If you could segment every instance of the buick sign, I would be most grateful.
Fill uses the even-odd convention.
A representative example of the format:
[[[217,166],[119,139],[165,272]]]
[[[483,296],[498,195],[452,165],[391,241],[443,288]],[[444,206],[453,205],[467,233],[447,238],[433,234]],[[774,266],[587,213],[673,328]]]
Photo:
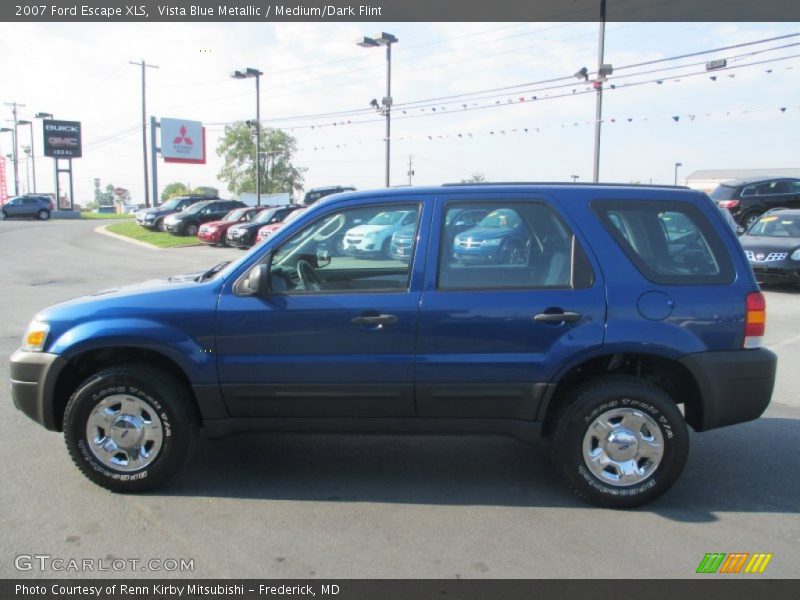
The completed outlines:
[[[43,120],[44,144],[44,155],[49,157],[58,158],[77,158],[82,156],[81,131],[81,123],[71,121]]]

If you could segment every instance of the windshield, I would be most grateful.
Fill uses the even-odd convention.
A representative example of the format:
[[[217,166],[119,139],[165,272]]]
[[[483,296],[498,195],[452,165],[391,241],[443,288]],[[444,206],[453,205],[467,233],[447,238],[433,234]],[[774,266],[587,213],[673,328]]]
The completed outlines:
[[[502,229],[514,227],[520,223],[519,215],[512,210],[501,210],[495,211],[486,216],[477,226],[481,228],[502,228]]]
[[[253,221],[253,223],[265,223],[269,221],[273,217],[277,211],[276,209],[267,209],[260,212],[257,217]]]
[[[210,204],[209,202],[199,202],[188,207],[182,212],[188,214],[193,214],[199,212]]]
[[[178,198],[174,198],[169,200],[158,207],[158,208],[166,210],[174,210],[177,206],[180,201],[180,199]]]
[[[248,209],[237,209],[230,212],[224,217],[223,221],[228,222],[234,222],[240,220]]]
[[[400,222],[405,213],[403,212],[382,212],[377,215],[370,220],[367,224],[374,225],[393,225]]]
[[[759,236],[781,238],[800,238],[800,215],[765,215],[755,223],[747,233],[752,236]]]
[[[731,199],[735,196],[736,188],[729,186],[720,184],[709,196],[714,200],[727,200]]]

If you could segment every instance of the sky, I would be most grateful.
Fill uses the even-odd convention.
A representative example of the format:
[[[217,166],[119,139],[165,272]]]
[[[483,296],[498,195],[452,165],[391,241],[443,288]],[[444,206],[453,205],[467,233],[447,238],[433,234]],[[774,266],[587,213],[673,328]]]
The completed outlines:
[[[83,157],[73,161],[76,204],[93,199],[93,179],[130,190],[134,201],[144,200],[141,128],[141,69],[128,63],[143,60],[159,67],[147,70],[147,115],[203,121],[207,130],[208,159],[205,165],[158,164],[159,186],[175,181],[218,187],[223,197],[231,195],[217,176],[222,163],[215,150],[226,123],[255,118],[255,82],[229,78],[232,69],[250,67],[261,69],[261,115],[264,126],[281,127],[298,139],[297,165],[305,168],[305,188],[342,184],[364,189],[383,187],[385,162],[384,120],[368,103],[385,95],[386,75],[384,50],[356,47],[358,37],[386,30],[398,37],[392,59],[392,185],[408,184],[409,157],[413,157],[414,185],[459,181],[478,172],[491,181],[583,181],[592,179],[596,93],[572,75],[582,67],[597,69],[598,23],[24,23],[0,23],[0,101],[24,104],[18,118],[29,119],[38,111],[83,123]],[[647,65],[641,63],[800,32],[800,23],[607,23],[604,62],[614,66],[604,92],[600,181],[673,183],[675,162],[680,162],[679,179],[698,169],[800,167],[800,36]],[[38,191],[53,191],[53,160],[43,157],[41,125],[37,120],[34,133]],[[724,56],[734,68],[707,74],[704,62]],[[11,135],[0,133],[0,155],[11,153]],[[28,189],[27,161],[20,160],[21,192]],[[10,126],[11,108],[0,104],[1,126]],[[19,146],[29,145],[28,127],[21,127]],[[14,192],[9,163],[9,193]]]

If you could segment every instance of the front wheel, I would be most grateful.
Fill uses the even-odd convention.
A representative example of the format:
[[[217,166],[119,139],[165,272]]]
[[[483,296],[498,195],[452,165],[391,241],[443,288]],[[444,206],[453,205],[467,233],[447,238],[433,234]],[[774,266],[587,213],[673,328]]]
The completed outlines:
[[[750,211],[744,215],[741,222],[743,227],[744,227],[745,231],[749,230],[752,225],[761,217],[762,213],[759,211]]]
[[[688,430],[682,415],[673,401],[663,390],[639,378],[626,376],[609,376],[580,385],[570,393],[556,419],[552,442],[552,458],[556,468],[580,497],[596,505],[612,508],[632,508],[652,501],[670,489],[683,470],[688,454]]]
[[[50,211],[46,210],[47,209],[42,209],[38,211],[37,216],[38,219],[44,221],[49,219],[50,217]]]
[[[198,226],[193,223],[189,223],[184,227],[183,234],[191,237],[196,236],[198,232]]]
[[[165,232],[167,231],[165,221],[164,219],[159,219],[156,225],[156,229],[160,232]]]
[[[195,446],[198,433],[198,418],[186,388],[168,373],[146,365],[108,367],[91,376],[80,385],[67,404],[64,419],[64,432],[67,448],[73,460],[84,475],[95,483],[114,492],[139,492],[157,487],[173,476],[188,460]]]

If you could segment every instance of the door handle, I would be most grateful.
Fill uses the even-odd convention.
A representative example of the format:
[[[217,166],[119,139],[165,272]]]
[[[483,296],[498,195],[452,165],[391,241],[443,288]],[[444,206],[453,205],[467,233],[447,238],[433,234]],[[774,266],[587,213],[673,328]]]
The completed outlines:
[[[533,316],[533,320],[536,322],[551,323],[574,322],[581,320],[583,316],[579,313],[573,312],[560,312],[558,313],[541,313]]]
[[[397,316],[389,314],[381,314],[377,315],[363,315],[355,317],[350,322],[355,325],[373,326],[392,325],[398,322]]]

